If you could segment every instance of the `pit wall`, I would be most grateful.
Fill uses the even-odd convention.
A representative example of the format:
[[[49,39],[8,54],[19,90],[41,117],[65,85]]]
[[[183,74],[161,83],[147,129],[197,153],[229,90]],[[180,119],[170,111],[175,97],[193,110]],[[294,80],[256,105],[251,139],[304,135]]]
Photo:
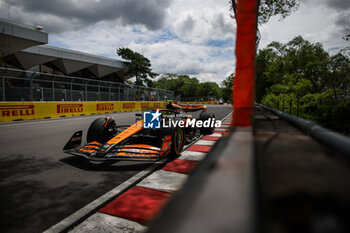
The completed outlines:
[[[148,101],[124,101],[122,102],[0,102],[0,122],[4,122],[20,120],[30,120],[37,119],[54,118],[76,116],[111,113],[118,112],[138,111],[159,108],[165,108],[167,103],[168,102]],[[184,102],[183,104],[213,104],[210,102]]]

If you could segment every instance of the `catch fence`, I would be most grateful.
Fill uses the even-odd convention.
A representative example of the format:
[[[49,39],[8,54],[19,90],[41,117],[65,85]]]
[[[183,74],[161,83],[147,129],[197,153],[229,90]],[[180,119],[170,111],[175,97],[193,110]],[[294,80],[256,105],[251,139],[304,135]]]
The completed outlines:
[[[0,100],[3,101],[165,101],[173,99],[173,92],[171,91],[160,89],[120,83],[100,80],[51,74],[13,69],[5,68],[0,68]]]

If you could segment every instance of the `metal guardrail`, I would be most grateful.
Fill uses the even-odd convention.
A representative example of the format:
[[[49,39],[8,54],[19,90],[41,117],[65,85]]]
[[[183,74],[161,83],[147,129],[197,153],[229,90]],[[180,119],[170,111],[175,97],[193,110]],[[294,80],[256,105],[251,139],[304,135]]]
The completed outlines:
[[[300,118],[278,110],[265,106],[261,104],[255,104],[261,107],[266,109],[291,123],[297,127],[304,132],[304,133],[329,146],[343,155],[348,159],[350,159],[350,140],[349,138],[338,133],[323,127],[313,122]]]
[[[164,101],[173,99],[173,92],[166,90],[126,84],[114,82],[59,75],[13,69],[5,68],[0,68],[0,93],[1,101]]]

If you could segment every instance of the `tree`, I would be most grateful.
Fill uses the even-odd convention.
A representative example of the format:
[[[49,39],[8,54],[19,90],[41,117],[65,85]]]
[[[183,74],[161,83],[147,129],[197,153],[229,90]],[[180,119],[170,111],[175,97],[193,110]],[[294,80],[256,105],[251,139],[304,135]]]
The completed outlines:
[[[221,84],[222,86],[221,90],[222,94],[222,99],[223,97],[224,102],[228,102],[228,101],[232,103],[232,90],[234,77],[234,73],[231,73],[227,78],[223,80]]]
[[[273,16],[280,15],[281,19],[283,19],[287,17],[290,13],[295,11],[298,9],[299,3],[300,0],[260,0],[259,8],[258,13],[258,23],[261,24],[268,22],[271,17]],[[232,17],[235,17],[236,13],[237,0],[230,0],[231,10],[233,13]]]
[[[138,85],[144,86],[144,85],[148,86],[152,86],[152,81],[148,78],[154,78],[159,74],[152,72],[150,60],[142,55],[142,54],[135,52],[128,48],[120,48],[118,49],[117,50],[117,54],[130,63],[127,64],[128,68],[128,69],[124,76],[127,76],[136,77],[136,81],[135,84]]]
[[[256,59],[257,63],[256,94],[256,101],[260,102],[265,95],[268,88],[276,84],[281,84],[285,79],[291,75],[296,79],[304,78],[309,80],[312,84],[312,88],[311,92],[315,93],[320,91],[324,88],[328,81],[329,71],[327,67],[327,64],[329,60],[329,56],[320,43],[311,44],[309,41],[304,40],[301,36],[298,36],[286,44],[282,44],[278,42],[273,42],[268,45],[267,48],[259,51]]]
[[[283,75],[283,64],[277,52],[270,47],[259,51],[256,57],[256,64],[257,62],[256,71],[255,97],[256,102],[260,102],[265,95],[268,88],[274,84],[277,84],[281,75]]]
[[[177,96],[181,95],[183,97],[191,97],[195,95],[197,88],[198,90],[199,80],[195,78],[191,78],[187,75],[167,74],[165,74],[159,79],[154,83],[154,87],[159,88],[165,89],[169,90],[174,91],[174,95]]]
[[[349,59],[340,53],[334,55],[329,58],[328,66],[327,68],[329,71],[330,76],[328,80],[327,84],[332,91],[333,93],[333,98],[337,101],[346,97],[350,98],[350,66]]]
[[[159,79],[154,83],[154,87],[174,91],[174,96],[181,96],[182,100],[192,99],[205,97],[209,97],[220,98],[221,96],[221,90],[218,85],[214,82],[208,82],[200,83],[198,79],[194,77],[189,77],[188,75],[166,74]]]
[[[188,98],[194,96],[196,92],[200,87],[200,83],[198,79],[194,77],[192,78],[188,77],[190,76],[185,75],[181,76],[182,75],[178,76],[183,79],[183,84],[180,88],[181,93],[182,91],[182,96]]]
[[[256,101],[264,104],[314,121],[326,127],[345,133],[350,134],[350,59],[340,53],[335,55],[331,56],[325,51],[320,43],[311,43],[299,36],[289,42],[284,44],[277,42],[273,42],[266,48],[258,52],[257,57]]]
[[[212,97],[218,99],[221,97],[221,91],[217,83],[213,82],[205,82],[199,84],[199,88],[197,89],[196,96],[199,97]]]

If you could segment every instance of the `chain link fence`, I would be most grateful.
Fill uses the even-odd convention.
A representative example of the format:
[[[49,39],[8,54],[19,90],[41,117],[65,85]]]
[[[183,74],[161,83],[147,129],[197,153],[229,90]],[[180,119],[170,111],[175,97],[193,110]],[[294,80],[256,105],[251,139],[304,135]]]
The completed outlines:
[[[0,99],[3,101],[165,101],[173,99],[173,92],[166,90],[126,84],[92,79],[87,79],[79,77],[74,77],[36,72],[19,70],[6,68],[0,68],[0,90],[1,94]]]
[[[209,101],[217,101],[219,100],[215,97],[206,96],[198,97],[181,97],[183,96],[179,97],[176,99],[186,102],[194,102]]]

